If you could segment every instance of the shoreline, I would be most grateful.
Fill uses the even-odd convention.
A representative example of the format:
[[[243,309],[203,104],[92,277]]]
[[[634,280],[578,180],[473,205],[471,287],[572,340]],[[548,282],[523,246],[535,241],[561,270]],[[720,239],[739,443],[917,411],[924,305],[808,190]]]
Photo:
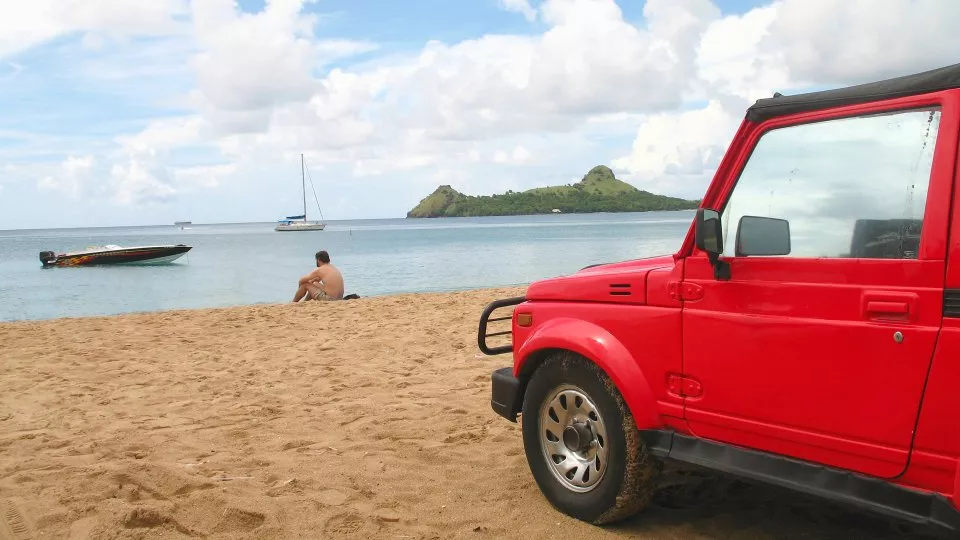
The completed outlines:
[[[0,319],[0,326],[7,325],[79,320],[142,316],[156,314],[174,314],[179,313],[188,314],[210,310],[217,311],[250,308],[275,307],[294,304],[288,300],[284,302],[268,302],[222,306],[187,308],[174,308],[154,310],[130,311],[114,313],[83,315],[66,315],[59,317],[38,318],[30,319]],[[437,295],[476,292],[505,289],[518,289],[525,292],[529,284],[508,284],[483,287],[444,289],[379,294],[364,296],[354,300],[327,302],[302,301],[298,304],[314,303],[339,305],[343,303],[352,303],[361,300],[381,299],[402,296]]]

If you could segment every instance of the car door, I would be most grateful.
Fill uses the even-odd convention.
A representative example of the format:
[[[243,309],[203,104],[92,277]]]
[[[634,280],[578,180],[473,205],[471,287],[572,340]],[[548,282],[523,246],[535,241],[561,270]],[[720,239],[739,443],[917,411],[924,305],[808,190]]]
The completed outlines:
[[[956,112],[949,95],[938,95],[922,103],[890,102],[883,111],[878,106],[841,109],[798,121],[771,120],[747,135],[756,142],[742,167],[734,167],[716,203],[723,229],[721,262],[730,278],[720,279],[705,252],[695,249],[685,262],[685,290],[697,292],[683,305],[683,370],[691,382],[684,413],[691,431],[700,436],[883,477],[898,476],[906,465],[924,386],[941,322],[947,222],[957,143]]]

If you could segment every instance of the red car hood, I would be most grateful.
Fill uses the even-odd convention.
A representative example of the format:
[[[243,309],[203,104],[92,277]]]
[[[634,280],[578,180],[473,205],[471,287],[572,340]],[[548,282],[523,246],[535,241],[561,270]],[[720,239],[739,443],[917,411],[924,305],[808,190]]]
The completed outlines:
[[[549,300],[554,301],[609,302],[635,304],[642,304],[646,302],[646,279],[649,272],[655,269],[674,266],[675,262],[675,255],[667,255],[652,258],[640,259],[588,267],[572,275],[541,280],[531,284],[526,293],[527,300],[536,301]]]

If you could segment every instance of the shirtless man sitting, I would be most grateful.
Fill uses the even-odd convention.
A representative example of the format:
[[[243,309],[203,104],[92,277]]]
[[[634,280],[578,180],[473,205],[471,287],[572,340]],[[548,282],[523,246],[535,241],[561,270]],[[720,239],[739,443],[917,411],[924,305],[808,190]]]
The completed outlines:
[[[311,300],[342,300],[344,293],[344,280],[339,270],[331,264],[329,254],[321,249],[315,256],[317,268],[299,279],[298,284],[298,289],[293,299],[294,304],[302,299]]]

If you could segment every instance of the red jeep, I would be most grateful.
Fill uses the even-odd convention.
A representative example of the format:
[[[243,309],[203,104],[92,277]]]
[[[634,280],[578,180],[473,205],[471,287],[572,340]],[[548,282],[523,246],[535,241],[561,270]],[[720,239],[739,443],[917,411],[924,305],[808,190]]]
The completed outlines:
[[[960,124],[960,68],[959,64],[927,72],[840,89],[757,100],[748,110],[717,171],[682,245],[674,255],[591,266],[569,276],[533,282],[523,297],[493,301],[481,315],[478,343],[484,354],[513,353],[513,366],[492,372],[492,409],[512,422],[522,415],[522,436],[529,468],[546,498],[562,512],[596,524],[613,522],[639,512],[652,498],[657,460],[676,460],[782,486],[912,521],[960,531],[960,211],[957,165]],[[488,337],[510,335],[510,344],[490,347]],[[510,331],[488,331],[488,324],[510,320]],[[497,309],[512,306],[512,316],[493,317]]]

